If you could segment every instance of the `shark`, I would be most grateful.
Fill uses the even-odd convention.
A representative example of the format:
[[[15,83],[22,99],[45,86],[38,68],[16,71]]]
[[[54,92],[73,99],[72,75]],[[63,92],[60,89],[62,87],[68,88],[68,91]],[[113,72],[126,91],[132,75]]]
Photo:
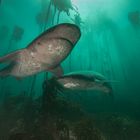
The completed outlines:
[[[103,93],[105,93],[112,96],[113,98],[113,91],[110,80],[108,80],[101,74],[97,72],[91,71],[76,71],[78,72],[74,72],[66,74],[60,77],[50,79],[50,83],[52,83],[55,87],[55,89],[59,89],[57,90],[61,92],[66,91],[68,91],[73,92],[78,91],[82,92],[80,91],[99,91]]]
[[[0,64],[6,64],[6,66],[0,70],[0,77],[3,77],[12,76],[18,79],[29,76],[37,74],[41,72],[43,72],[47,71],[52,73],[57,77],[62,76],[63,74],[63,70],[61,66],[61,64],[67,57],[71,52],[74,47],[80,38],[81,34],[79,27],[74,24],[68,23],[63,23],[54,26],[50,28],[37,37],[30,43],[28,44],[26,48],[20,49],[10,53],[4,56],[0,57]]]

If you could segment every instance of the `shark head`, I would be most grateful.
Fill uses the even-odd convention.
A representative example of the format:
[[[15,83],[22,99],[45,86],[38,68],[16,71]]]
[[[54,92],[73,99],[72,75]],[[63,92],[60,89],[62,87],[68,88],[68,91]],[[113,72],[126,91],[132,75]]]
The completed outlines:
[[[45,39],[46,38],[63,38],[67,40],[73,44],[73,46],[76,44],[79,39],[81,35],[81,31],[80,31],[79,27],[74,24],[66,23],[61,23],[63,24],[59,24],[54,27],[50,28],[50,29],[43,33]]]

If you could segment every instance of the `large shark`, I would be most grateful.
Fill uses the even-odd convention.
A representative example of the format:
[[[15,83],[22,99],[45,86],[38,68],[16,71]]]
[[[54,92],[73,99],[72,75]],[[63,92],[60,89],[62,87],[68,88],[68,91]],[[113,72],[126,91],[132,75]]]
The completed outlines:
[[[63,75],[63,76],[55,78],[50,79],[50,83],[54,85],[55,89],[58,89],[58,91],[71,91],[69,92],[76,91],[99,91],[107,94],[113,96],[113,92],[112,87],[109,80],[107,80],[104,76],[99,73],[91,71],[85,71],[81,72],[75,72]]]
[[[68,23],[65,23],[54,26],[43,33],[29,44],[26,48],[19,50],[16,51],[0,58],[0,63],[8,63],[8,66],[7,66],[1,70],[0,71],[0,76],[13,76],[17,78],[27,77],[28,76],[36,74],[43,71],[48,71],[54,73],[55,76],[60,76],[64,73],[63,72],[62,68],[60,67],[60,63],[68,56],[79,39],[81,35],[80,29],[75,25],[73,24]]]

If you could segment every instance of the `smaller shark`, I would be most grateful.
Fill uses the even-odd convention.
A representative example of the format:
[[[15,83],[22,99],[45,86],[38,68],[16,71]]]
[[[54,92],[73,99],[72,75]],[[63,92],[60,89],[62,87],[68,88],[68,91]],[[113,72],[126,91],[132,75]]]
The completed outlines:
[[[26,48],[19,50],[2,57],[0,57],[0,63],[8,63],[8,66],[0,70],[0,77],[10,76],[14,76],[18,79],[32,75],[36,74],[40,72],[47,71],[52,72],[55,76],[59,76],[63,75],[63,71],[60,65],[62,61],[66,59],[66,58],[70,53],[79,39],[80,39],[81,33],[79,27],[73,24],[68,23],[65,23],[54,26],[43,33],[29,44]]]
[[[90,71],[84,71],[82,72],[75,72],[67,74],[57,78],[54,78],[50,79],[55,86],[56,84],[56,89],[60,90],[61,91],[92,91],[100,91],[104,93],[106,93],[112,96],[113,94],[112,86],[111,86],[109,81],[102,75],[96,72]]]

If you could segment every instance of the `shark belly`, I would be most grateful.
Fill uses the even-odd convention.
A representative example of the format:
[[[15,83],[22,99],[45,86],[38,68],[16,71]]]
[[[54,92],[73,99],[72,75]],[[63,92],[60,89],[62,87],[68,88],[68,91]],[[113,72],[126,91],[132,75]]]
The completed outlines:
[[[42,71],[43,68],[42,67],[40,63],[33,63],[35,62],[31,63],[27,62],[28,63],[24,63],[20,62],[22,63],[15,65],[15,67],[11,73],[13,74],[10,74],[16,77],[23,77],[33,75],[38,73]]]
[[[33,54],[29,52],[27,53],[26,51],[26,54],[21,54],[21,55],[19,59],[20,60],[16,62],[15,67],[14,65],[12,72],[11,70],[11,75],[15,76],[16,77],[24,77],[36,74],[46,69],[47,67],[46,65],[42,65],[42,63],[36,59],[36,54],[32,55]]]

